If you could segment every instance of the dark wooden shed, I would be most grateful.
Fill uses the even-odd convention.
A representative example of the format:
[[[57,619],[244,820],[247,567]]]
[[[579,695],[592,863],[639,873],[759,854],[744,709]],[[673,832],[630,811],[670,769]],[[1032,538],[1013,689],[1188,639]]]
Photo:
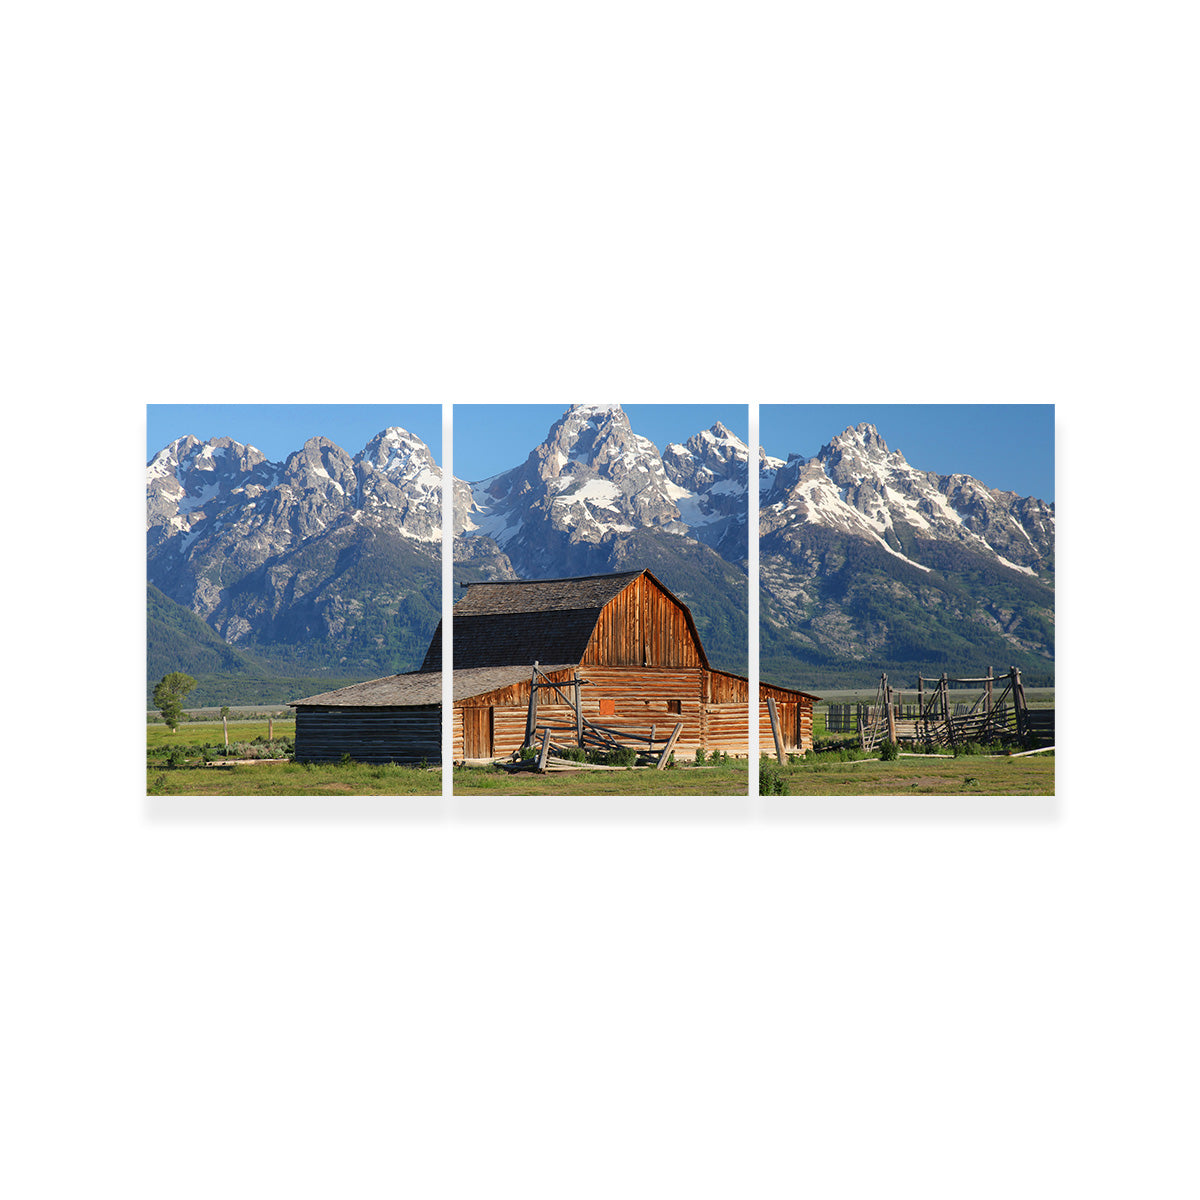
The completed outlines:
[[[345,754],[358,762],[441,763],[441,718],[442,702],[440,673],[405,673],[353,685],[291,703],[296,712],[295,757],[298,762],[339,762]]]

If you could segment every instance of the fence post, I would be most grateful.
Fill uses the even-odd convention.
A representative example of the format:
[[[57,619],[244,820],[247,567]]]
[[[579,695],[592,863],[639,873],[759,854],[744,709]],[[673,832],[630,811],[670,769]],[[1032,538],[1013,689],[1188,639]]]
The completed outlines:
[[[538,664],[535,660],[532,670],[530,697],[525,735],[522,748],[532,746],[535,736],[537,709],[537,698]]]
[[[943,671],[940,682],[943,715],[946,725],[949,741],[952,748],[956,743],[956,737],[952,715],[950,711],[949,702],[948,674]]]
[[[1026,701],[1018,667],[1012,665],[1010,669],[1010,673],[1018,726],[1018,735],[1024,745],[1029,741],[1030,733]]]
[[[785,756],[780,732],[775,699],[768,696],[767,702],[770,720],[776,749],[777,759],[781,765],[785,763]]]

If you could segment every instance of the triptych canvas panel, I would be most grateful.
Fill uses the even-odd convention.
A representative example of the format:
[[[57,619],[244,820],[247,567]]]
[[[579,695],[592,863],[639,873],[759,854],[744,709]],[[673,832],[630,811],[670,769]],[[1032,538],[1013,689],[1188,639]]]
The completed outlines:
[[[158,405],[147,408],[147,793],[160,794],[700,797],[704,796],[1052,795],[1054,784],[1054,414],[1053,405],[597,404],[482,404],[434,405]]]

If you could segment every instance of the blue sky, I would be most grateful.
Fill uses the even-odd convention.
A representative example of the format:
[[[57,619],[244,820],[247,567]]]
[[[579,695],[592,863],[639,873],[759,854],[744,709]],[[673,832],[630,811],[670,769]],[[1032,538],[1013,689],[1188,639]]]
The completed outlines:
[[[992,486],[1050,501],[1054,499],[1054,405],[764,404],[760,406],[760,440],[769,453],[785,459],[789,451],[810,457],[847,426],[866,421],[875,425],[891,450],[901,450],[912,466],[941,473],[965,472]],[[441,405],[257,404],[163,405],[147,405],[147,461],[169,442],[188,433],[203,439],[223,436],[254,445],[273,461],[282,461],[313,435],[327,436],[352,455],[388,425],[400,425],[423,438],[441,463]],[[569,405],[533,405],[459,404],[454,407],[454,471],[459,478],[476,481],[521,464]],[[744,404],[636,404],[623,406],[635,431],[653,441],[660,451],[671,441],[681,441],[720,420],[744,441],[748,441],[748,407]]]
[[[968,473],[988,486],[1048,501],[1054,501],[1054,406],[1045,404],[977,405],[868,404],[864,405],[830,404],[765,405],[760,406],[760,440],[768,453],[785,460],[789,452],[811,457],[847,427],[864,421],[874,425],[890,450],[899,450],[912,467],[941,474]]]
[[[352,456],[360,451],[373,436],[389,426],[399,426],[418,436],[430,447],[436,461],[441,464],[441,405],[329,404],[218,404],[204,405],[147,405],[147,461],[174,439],[191,434],[202,440],[223,436],[257,447],[270,461],[282,461],[312,436],[321,435],[332,440]]]
[[[560,405],[526,405],[460,404],[453,407],[454,474],[473,483],[522,464],[537,445],[544,441],[550,428],[571,405],[567,403]],[[693,435],[711,427],[718,420],[745,442],[748,438],[749,424],[747,404],[622,404],[634,432],[653,441],[660,451],[670,442],[683,442]]]

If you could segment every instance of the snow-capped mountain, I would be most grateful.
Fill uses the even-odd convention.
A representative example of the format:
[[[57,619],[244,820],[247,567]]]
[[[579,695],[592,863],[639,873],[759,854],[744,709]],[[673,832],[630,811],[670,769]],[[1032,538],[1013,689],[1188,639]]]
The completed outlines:
[[[505,552],[522,560],[545,559],[541,551],[549,531],[573,545],[603,546],[639,530],[654,530],[711,543],[720,541],[731,521],[745,522],[749,449],[720,423],[680,444],[670,443],[661,456],[653,442],[633,432],[627,414],[617,405],[576,405],[567,410],[522,465],[471,485],[470,501],[455,521],[467,537],[489,537]],[[531,570],[540,565],[529,560]]]
[[[1039,676],[1053,677],[1053,596],[1055,512],[1052,504],[992,488],[966,474],[941,475],[911,466],[900,451],[892,451],[874,426],[863,422],[836,436],[811,459],[792,454],[784,461],[760,451],[760,567],[763,672],[782,681],[805,674],[823,686],[847,686],[851,673],[931,671],[952,662],[969,671],[1014,663]]]
[[[383,522],[415,541],[439,544],[442,476],[424,441],[395,426],[380,432],[353,458],[329,439],[314,436],[282,463],[270,463],[259,450],[224,437],[202,442],[191,436],[180,437],[159,451],[147,466],[147,530],[150,547],[167,547],[176,555],[188,553],[199,539],[229,534],[232,529],[264,555],[325,530],[342,520]]]
[[[680,513],[670,494],[670,483],[655,445],[632,431],[628,418],[619,406],[575,405],[553,424],[545,441],[532,450],[524,464],[471,485],[471,502],[463,521],[465,533],[491,537],[503,549],[515,548],[531,526],[545,524],[567,535],[572,542],[597,543],[637,528],[669,528],[678,524]]]
[[[228,643],[263,651],[265,647],[329,665],[340,662],[346,670],[400,669],[419,659],[438,615],[442,474],[424,441],[405,429],[385,428],[354,457],[325,437],[313,437],[281,463],[271,462],[258,450],[223,437],[204,442],[192,436],[180,437],[158,452],[147,466],[148,582],[205,622]]]
[[[808,689],[870,682],[881,671],[908,673],[1020,665],[1031,680],[1039,671],[1053,679],[1055,506],[995,489],[965,474],[942,475],[913,466],[870,425],[860,424],[832,438],[813,458],[757,452],[760,510],[761,661],[765,678]],[[314,437],[280,463],[230,438],[181,437],[156,453],[146,468],[148,582],[166,595],[154,600],[156,664],[171,650],[171,603],[202,619],[222,644],[280,672],[368,677],[418,666],[439,616],[442,472],[419,436],[394,426],[379,433],[353,456],[325,437]],[[747,516],[750,449],[721,422],[658,451],[617,404],[567,408],[522,463],[476,483],[453,479],[455,576],[458,580],[533,578],[647,567],[689,605],[713,664],[745,673],[748,596]]]
[[[809,523],[870,540],[921,570],[928,570],[915,555],[920,542],[950,542],[994,558],[999,564],[1035,577],[1049,574],[1046,565],[1053,557],[1055,512],[1050,504],[992,489],[966,474],[939,475],[911,467],[900,451],[891,451],[873,425],[862,423],[836,436],[811,460],[793,455],[786,464],[774,466],[772,483],[762,498],[761,531],[763,535],[794,523]]]

